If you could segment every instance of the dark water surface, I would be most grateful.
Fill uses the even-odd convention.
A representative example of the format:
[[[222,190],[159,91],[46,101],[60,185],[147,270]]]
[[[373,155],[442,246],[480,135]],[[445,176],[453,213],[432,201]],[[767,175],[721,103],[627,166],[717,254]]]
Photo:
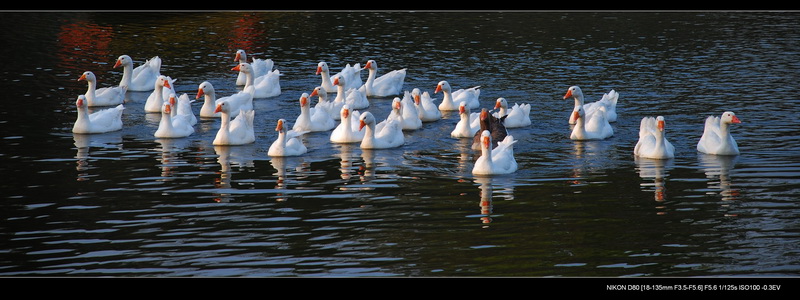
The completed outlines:
[[[3,105],[0,116],[3,186],[0,250],[0,276],[255,277],[495,277],[595,277],[798,276],[800,271],[800,138],[796,113],[800,72],[800,14],[749,12],[325,12],[25,13],[0,13]],[[335,69],[376,59],[383,72],[407,67],[406,88],[432,92],[439,80],[448,80],[455,89],[482,85],[482,107],[491,107],[497,97],[532,105],[532,126],[509,130],[516,138],[515,153],[520,169],[512,175],[478,178],[470,174],[475,155],[467,141],[449,138],[458,116],[451,112],[443,119],[406,134],[406,144],[398,149],[363,151],[356,145],[331,145],[327,133],[309,133],[304,140],[311,151],[302,157],[272,158],[266,155],[278,117],[293,121],[299,112],[296,100],[321,82],[314,69],[323,60]],[[211,146],[220,120],[201,120],[193,136],[172,141],[153,138],[160,115],[143,113],[147,92],[128,92],[122,131],[95,135],[72,135],[76,96],[86,91],[86,83],[75,80],[87,69],[98,75],[100,87],[118,83],[122,69],[111,69],[117,56],[127,53],[138,64],[157,54],[163,61],[162,74],[177,78],[176,91],[194,96],[201,81],[212,81],[219,96],[236,92],[233,56],[240,48],[259,58],[271,58],[283,74],[281,96],[255,100],[257,143],[231,147]],[[570,85],[580,85],[590,102],[613,88],[620,93],[615,136],[603,141],[577,142],[570,140],[567,119],[574,103],[561,99]],[[705,118],[727,110],[734,111],[744,123],[732,127],[743,154],[735,157],[702,156],[695,149]],[[676,158],[667,161],[639,160],[632,155],[641,117],[660,115],[668,119],[668,137],[676,147]],[[369,110],[381,119],[388,115],[391,98],[374,98]]]

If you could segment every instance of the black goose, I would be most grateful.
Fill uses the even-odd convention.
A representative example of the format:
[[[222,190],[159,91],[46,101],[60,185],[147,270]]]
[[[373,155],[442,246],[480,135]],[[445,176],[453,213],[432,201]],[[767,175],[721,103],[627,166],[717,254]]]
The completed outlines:
[[[492,148],[496,147],[498,142],[504,140],[507,135],[507,130],[503,123],[506,117],[505,116],[498,118],[489,113],[488,109],[482,108],[480,115],[480,130],[474,135],[472,149],[475,150],[481,150],[481,134],[484,130],[488,130],[491,134]]]

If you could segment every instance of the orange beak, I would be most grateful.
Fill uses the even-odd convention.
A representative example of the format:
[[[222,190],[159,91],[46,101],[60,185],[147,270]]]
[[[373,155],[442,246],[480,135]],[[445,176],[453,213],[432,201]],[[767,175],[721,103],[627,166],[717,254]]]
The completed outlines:
[[[283,126],[283,122],[282,120],[278,120],[277,125],[275,130],[277,131],[281,131],[281,130]]]
[[[366,125],[366,123],[362,120],[360,120],[360,122],[359,131],[363,129]]]
[[[86,75],[84,74],[82,74],[78,79],[77,81],[86,80]]]
[[[171,86],[168,80],[164,79],[163,82],[163,86],[167,88],[171,88]]]
[[[234,61],[237,62],[240,60],[241,56],[239,52],[237,52],[235,56],[235,57]]]
[[[121,62],[121,61],[122,60],[118,59],[113,67],[114,68],[116,68],[122,65]]]
[[[495,106],[494,109],[497,109],[501,107],[501,102],[499,101],[497,101]]]
[[[176,103],[176,102],[175,98],[171,96],[169,100],[170,105],[175,105]]]
[[[484,110],[482,110],[480,116],[481,120],[487,119],[488,117],[488,111]]]
[[[399,110],[399,108],[400,110],[402,105],[401,102],[397,101],[399,102],[395,102],[396,104],[395,103],[395,108]]]
[[[333,82],[334,85],[339,85],[339,77],[336,77]]]
[[[660,131],[664,131],[665,125],[665,121],[658,120],[660,121],[657,122],[657,126],[659,130]]]
[[[565,95],[564,94],[564,99],[566,99],[570,97],[572,97],[572,91],[570,90],[569,89]]]
[[[170,114],[171,112],[171,104],[170,106],[169,104],[165,106],[165,113]]]
[[[463,114],[464,112],[465,114],[466,110],[465,106],[459,106],[459,113]]]
[[[363,69],[367,69],[371,68],[371,61],[368,61],[363,68]]]
[[[414,98],[415,103],[419,105],[421,101],[420,98],[420,96],[419,95],[415,95]]]
[[[214,113],[218,113],[221,112],[222,108],[222,107],[221,103],[219,106],[218,104],[214,112]]]
[[[738,117],[734,116],[732,118],[732,123],[741,123],[740,119]]]
[[[316,75],[317,75],[321,74],[322,70],[322,69],[319,65],[316,70]]]
[[[79,108],[80,107],[84,105],[83,99],[78,99],[76,104]]]
[[[204,92],[202,88],[199,88],[197,92],[196,99],[200,99],[204,94]]]
[[[347,109],[343,109],[342,113],[343,117],[344,118],[348,118],[349,116],[349,110]]]
[[[578,111],[574,111],[573,114],[573,118],[577,120],[578,119],[580,118],[580,115]]]
[[[307,105],[308,101],[306,97],[301,97],[300,99],[300,103],[301,107],[305,107]]]
[[[490,137],[486,136],[488,137],[483,137],[482,142],[483,142],[483,146],[487,148],[489,148],[490,144],[491,144],[490,139]]]
[[[236,71],[240,71],[241,70],[240,65],[241,64],[237,65],[230,70]]]
[[[442,85],[437,85],[436,90],[435,88],[434,94],[438,93],[438,92],[442,91],[441,86]]]
[[[315,91],[314,89],[310,95],[310,97],[317,96],[318,96],[318,91],[316,88]]]

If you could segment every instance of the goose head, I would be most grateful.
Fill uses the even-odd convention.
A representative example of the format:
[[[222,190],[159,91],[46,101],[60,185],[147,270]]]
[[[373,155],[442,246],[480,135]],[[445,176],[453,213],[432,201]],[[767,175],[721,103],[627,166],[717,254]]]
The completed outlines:
[[[413,99],[415,104],[418,105],[420,105],[421,101],[421,92],[419,88],[414,88],[411,93],[412,99]]]
[[[360,120],[359,131],[363,129],[366,126],[374,126],[375,122],[375,119],[372,113],[367,111],[362,114],[361,115],[359,119]]]
[[[119,56],[113,68],[116,68],[120,66],[132,66],[133,64],[133,60],[127,55],[122,55],[120,56]]]
[[[496,100],[496,105],[495,103],[494,109],[505,108],[507,109],[508,107],[507,100],[502,97],[501,97]]]
[[[213,86],[210,82],[206,81],[203,81],[198,87],[198,89],[196,99],[199,99],[203,96],[207,94],[210,95],[214,95],[215,91]]]
[[[350,115],[350,109],[348,105],[343,105],[340,111],[341,119],[344,120],[348,119]]]
[[[276,129],[274,130],[280,133],[285,133],[287,132],[286,121],[285,119],[279,119],[277,122]]]
[[[241,49],[240,49],[236,51],[234,61],[237,62],[243,63],[247,62],[247,55],[245,51]]]
[[[323,73],[329,73],[329,68],[326,62],[322,61],[323,62],[319,62],[316,71],[316,75],[319,75]]]
[[[376,61],[374,60],[368,60],[365,65],[362,69],[367,69],[372,72],[376,71],[378,67]]]
[[[248,74],[252,74],[253,68],[252,70],[252,66],[248,63],[240,63],[230,70],[242,72]]]
[[[94,73],[90,71],[85,71],[78,79],[78,81],[82,81],[82,80],[90,82],[96,82],[96,77]]]
[[[563,98],[565,99],[572,98],[578,99],[582,101],[583,99],[583,95],[581,90],[580,87],[576,86],[572,86],[570,87],[569,87],[566,93]]]
[[[311,97],[318,96],[320,100],[321,101],[327,99],[327,91],[323,88],[320,86],[316,87],[315,87],[311,94],[308,96]]]
[[[723,113],[721,119],[720,117],[721,122],[728,124],[736,124],[741,123],[740,119],[734,113],[730,111],[727,111]]]
[[[437,85],[436,90],[435,88],[434,94],[435,94],[441,91],[442,92],[448,92],[448,94],[451,90],[451,87],[447,81],[440,81]]]
[[[333,84],[337,86],[345,87],[346,85],[346,81],[343,76],[337,75],[333,77]]]
[[[304,109],[309,107],[309,103],[308,99],[309,95],[308,93],[302,93],[301,97],[299,99],[300,106]]]

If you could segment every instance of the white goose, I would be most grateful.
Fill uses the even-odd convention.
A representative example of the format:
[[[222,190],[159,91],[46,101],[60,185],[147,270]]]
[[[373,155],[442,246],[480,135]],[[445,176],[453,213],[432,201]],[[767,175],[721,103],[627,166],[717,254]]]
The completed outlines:
[[[179,138],[186,137],[194,133],[194,128],[184,119],[179,117],[173,118],[172,115],[172,110],[174,109],[170,103],[167,102],[162,104],[162,108],[161,119],[158,128],[153,135],[157,138]]]
[[[337,88],[337,95],[333,102],[344,103],[351,107],[351,109],[365,109],[369,107],[370,103],[365,93],[358,89],[350,88],[352,89],[346,89],[347,84],[346,81],[347,79],[342,76],[333,76],[333,83]]]
[[[421,92],[419,88],[414,88],[411,93],[411,97],[413,98],[414,105],[417,109],[418,115],[422,122],[433,122],[442,119],[442,113],[432,99],[428,92],[420,93]]]
[[[310,107],[309,94],[303,92],[299,100],[300,108],[300,113],[295,122],[293,128],[296,131],[303,131],[314,132],[327,131],[333,129],[336,125],[335,121],[328,114],[324,109],[316,109],[312,111]]]
[[[204,97],[204,103],[200,111],[200,116],[206,118],[215,117],[219,117],[220,113],[216,110],[219,104],[223,102],[228,102],[229,104],[230,118],[236,118],[241,110],[248,111],[253,110],[253,96],[246,89],[226,97],[217,98],[213,85],[209,82],[205,81],[198,86],[198,90],[196,98]]]
[[[251,94],[255,98],[261,98],[274,97],[281,94],[280,79],[281,74],[279,70],[275,70],[269,71],[264,75],[256,78],[253,73],[254,72],[252,66],[248,63],[241,63],[231,69],[233,70],[245,73],[246,81],[243,90]]]
[[[458,110],[460,102],[466,102],[467,108],[472,109],[478,108],[480,105],[479,101],[480,91],[480,86],[476,86],[468,89],[460,89],[453,92],[450,84],[446,81],[440,81],[437,85],[434,93],[443,92],[444,96],[442,101],[438,107],[440,111],[453,111]]]
[[[473,138],[476,134],[480,128],[480,113],[471,113],[468,107],[467,109],[466,103],[462,102],[459,106],[459,113],[460,119],[455,128],[451,133],[451,137],[458,138]]]
[[[488,175],[509,174],[514,172],[519,168],[514,156],[513,145],[516,141],[511,135],[507,135],[503,141],[498,142],[498,144],[493,150],[492,146],[491,135],[488,130],[484,130],[481,135],[481,155],[476,161],[472,170],[472,174],[477,175]]]
[[[72,132],[75,133],[84,134],[101,133],[121,130],[123,124],[121,118],[124,108],[122,104],[120,104],[115,107],[101,110],[90,113],[89,114],[87,102],[85,95],[79,95],[75,104],[77,108],[77,118],[73,126]]]
[[[133,60],[127,55],[121,55],[118,58],[113,68],[123,66],[123,75],[119,85],[126,86],[128,91],[149,91],[153,90],[155,82],[160,74],[161,64],[161,59],[157,56],[154,57],[146,61],[141,65],[135,68],[133,66]]]
[[[169,102],[172,106],[172,118],[181,118],[192,126],[197,123],[197,119],[192,110],[191,107],[192,100],[190,100],[188,94],[184,93],[179,97],[174,94],[170,94]]]
[[[87,106],[93,107],[96,106],[113,106],[121,104],[124,102],[125,95],[127,87],[122,85],[110,87],[97,88],[97,79],[94,73],[90,71],[85,71],[78,79],[78,81],[85,80],[88,84],[88,88],[85,94],[87,102]]]
[[[253,69],[253,73],[254,79],[264,75],[268,72],[273,70],[274,62],[270,59],[261,59],[253,58],[250,63]],[[241,49],[236,52],[235,56],[234,61],[240,63],[247,63],[247,52]],[[242,86],[246,84],[246,74],[240,71],[237,76],[236,85]]]
[[[279,119],[275,130],[278,131],[278,135],[275,141],[270,146],[267,155],[273,157],[298,156],[307,153],[308,149],[299,138],[299,137],[306,132],[299,132],[292,130],[288,130],[284,119]]]
[[[387,119],[377,124],[375,118],[371,112],[367,111],[360,115],[360,123],[359,130],[365,130],[363,138],[360,145],[361,149],[380,149],[400,147],[405,143],[405,139],[402,129],[402,124],[394,120]]]
[[[318,103],[314,106],[313,110],[324,110],[335,120],[340,120],[340,114],[341,108],[346,104],[342,101],[338,102],[328,101],[328,92],[321,86],[319,86],[315,88],[309,96],[310,97],[318,96]]]
[[[154,88],[146,100],[144,110],[149,113],[153,113],[162,112],[163,104],[170,94],[174,94],[175,91],[172,85],[176,80],[171,79],[169,76],[159,75],[157,79],[154,83]]]
[[[202,104],[199,114],[201,118],[210,118],[219,117],[219,113],[215,113],[217,102],[215,91],[213,85],[207,81],[203,81],[198,87],[196,99],[204,98],[203,106]]]
[[[349,143],[362,142],[365,132],[359,129],[360,124],[359,117],[360,119],[360,114],[358,110],[350,110],[349,106],[345,105],[341,108],[340,117],[340,124],[331,132],[330,141],[334,143]]]
[[[531,125],[530,114],[530,104],[525,103],[521,104],[516,103],[513,107],[509,108],[506,99],[501,97],[496,100],[496,103],[494,109],[499,109],[499,111],[495,113],[495,117],[499,118],[506,116],[504,120],[504,124],[506,128],[517,128]]]
[[[378,67],[375,60],[369,60],[364,67],[369,73],[366,83],[358,89],[368,97],[385,97],[397,95],[401,93],[406,73],[406,69],[394,70],[376,78]]]
[[[665,120],[663,116],[659,116],[655,118],[651,117],[644,117],[641,121],[640,126],[639,139],[634,149],[634,154],[640,157],[654,159],[667,159],[674,158],[674,147],[668,140],[665,135]]]
[[[403,115],[404,123],[404,130],[416,130],[422,128],[423,123],[419,115],[419,112],[417,108],[410,92],[406,91],[403,98],[400,102],[401,102],[401,111]]]
[[[213,145],[241,145],[255,142],[254,128],[253,124],[255,111],[251,110],[247,111],[241,110],[235,118],[231,121],[231,106],[229,101],[222,101],[217,105],[216,112],[220,113],[221,122],[220,127],[213,142]]]
[[[593,115],[601,107],[605,108],[607,122],[615,122],[617,119],[616,107],[619,95],[613,89],[607,93],[598,101],[586,104],[584,101],[584,96],[579,86],[571,86],[568,90],[563,99],[573,97],[575,102],[573,112],[578,110],[578,106],[583,106],[585,112],[587,116]],[[570,115],[569,124],[575,124],[575,115],[574,113]]]
[[[321,75],[321,86],[328,92],[335,92],[337,88],[332,78],[336,76],[343,76],[347,84],[345,87],[347,91],[352,88],[358,89],[362,84],[360,64],[352,65],[348,64],[341,70],[343,71],[331,76],[329,67],[327,63],[323,61],[324,62],[319,62],[316,71],[316,75]]]
[[[573,112],[573,116],[576,120],[576,123],[573,128],[570,138],[573,140],[598,140],[605,139],[612,136],[614,133],[613,129],[605,117],[605,107],[599,107],[597,112],[591,115],[587,116],[583,107],[579,106],[577,111]]]
[[[731,111],[725,111],[721,117],[709,116],[705,122],[703,134],[697,145],[697,150],[703,153],[717,155],[736,155],[740,154],[737,143],[730,133],[730,125],[741,123],[740,119]]]

